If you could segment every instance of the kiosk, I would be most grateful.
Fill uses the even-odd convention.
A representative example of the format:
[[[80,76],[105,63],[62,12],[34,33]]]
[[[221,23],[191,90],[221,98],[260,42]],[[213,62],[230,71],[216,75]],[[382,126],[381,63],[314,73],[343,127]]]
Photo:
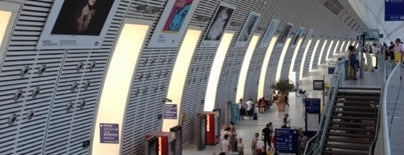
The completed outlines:
[[[181,151],[180,150],[176,150],[176,143],[175,134],[172,132],[159,132],[155,133],[151,133],[146,135],[145,138],[146,143],[145,146],[145,154],[148,155],[175,155],[177,151]]]
[[[220,135],[220,129],[219,125],[220,123],[220,119],[219,114],[220,116],[220,110],[216,109],[215,110],[214,112],[199,112],[198,115],[198,129],[200,129],[198,132],[198,134],[200,134],[202,142],[204,138],[205,139],[205,143],[200,143],[203,145],[215,145],[219,143]],[[203,115],[205,119],[205,122],[203,122]]]

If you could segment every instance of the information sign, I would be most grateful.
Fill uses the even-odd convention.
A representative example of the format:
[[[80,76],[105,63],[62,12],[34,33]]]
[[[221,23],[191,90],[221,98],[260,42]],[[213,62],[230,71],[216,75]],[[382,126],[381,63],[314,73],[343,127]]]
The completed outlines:
[[[306,98],[305,101],[306,107],[306,111],[307,113],[316,114],[320,113],[320,107],[321,99],[319,98]]]
[[[286,129],[280,128],[282,129],[275,129],[275,139],[276,143],[275,144],[276,152],[279,153],[297,153],[298,149],[298,131],[294,129]]]
[[[177,119],[177,105],[175,104],[165,104],[164,115],[164,119]]]
[[[118,124],[100,123],[100,143],[109,143],[118,144],[119,142],[119,124]]]

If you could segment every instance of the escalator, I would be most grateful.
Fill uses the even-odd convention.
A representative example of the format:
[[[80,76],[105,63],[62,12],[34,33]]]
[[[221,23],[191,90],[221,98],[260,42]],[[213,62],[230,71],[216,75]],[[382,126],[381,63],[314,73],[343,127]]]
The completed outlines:
[[[381,91],[381,87],[369,87],[347,86],[340,86],[338,89],[330,120],[327,131],[326,138],[322,152],[325,155],[369,155],[369,148],[374,138],[376,128],[378,113],[379,103]]]

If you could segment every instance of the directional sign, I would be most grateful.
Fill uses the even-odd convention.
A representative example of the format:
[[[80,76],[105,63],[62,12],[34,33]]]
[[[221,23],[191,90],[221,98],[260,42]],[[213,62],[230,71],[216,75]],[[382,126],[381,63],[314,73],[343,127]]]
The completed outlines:
[[[164,119],[177,119],[177,105],[175,104],[165,104],[164,115]]]
[[[305,100],[306,108],[306,112],[309,113],[316,114],[320,113],[320,107],[321,99],[319,98],[306,98]]]
[[[111,143],[118,144],[119,142],[119,126],[118,124],[100,123],[100,142],[103,143]]]
[[[404,21],[404,0],[385,0],[385,21]]]
[[[281,128],[283,129],[275,129],[275,144],[276,152],[281,153],[298,153],[298,131],[294,129],[285,129]]]

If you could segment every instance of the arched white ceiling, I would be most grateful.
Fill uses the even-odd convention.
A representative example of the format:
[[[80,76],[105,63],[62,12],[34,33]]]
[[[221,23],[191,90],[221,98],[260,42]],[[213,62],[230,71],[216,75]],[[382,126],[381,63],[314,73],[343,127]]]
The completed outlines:
[[[384,21],[385,4],[385,0],[348,0],[348,1],[352,7],[368,28],[373,29],[379,29],[380,33],[384,35],[383,41],[389,43],[387,42],[393,41],[397,38],[401,38],[403,41],[404,37],[404,22],[402,21]]]

